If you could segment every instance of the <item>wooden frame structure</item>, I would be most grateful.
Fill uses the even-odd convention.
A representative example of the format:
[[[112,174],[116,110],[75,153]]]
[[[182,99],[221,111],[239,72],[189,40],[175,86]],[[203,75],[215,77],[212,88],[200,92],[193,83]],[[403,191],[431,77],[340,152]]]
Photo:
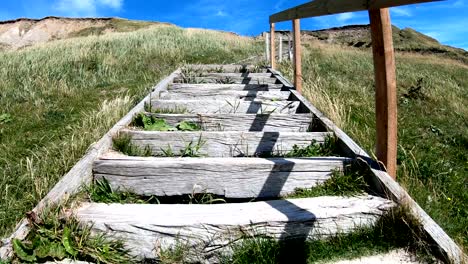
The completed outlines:
[[[371,30],[376,86],[376,131],[377,135],[376,150],[377,159],[381,162],[391,176],[396,180],[397,166],[396,162],[397,152],[397,99],[395,62],[392,35],[392,31],[389,12],[389,7],[428,2],[439,1],[441,0],[381,0],[377,1],[361,0],[317,0],[274,14],[270,16],[270,29],[271,35],[274,36],[275,23],[293,20],[294,42],[294,84],[300,94],[302,91],[302,76],[300,26],[299,19],[304,18],[358,11],[368,10],[371,23]],[[274,69],[276,65],[275,56],[270,57],[270,65]],[[275,48],[275,40],[272,36],[270,39],[270,46]],[[274,55],[274,49],[272,48],[270,53]]]

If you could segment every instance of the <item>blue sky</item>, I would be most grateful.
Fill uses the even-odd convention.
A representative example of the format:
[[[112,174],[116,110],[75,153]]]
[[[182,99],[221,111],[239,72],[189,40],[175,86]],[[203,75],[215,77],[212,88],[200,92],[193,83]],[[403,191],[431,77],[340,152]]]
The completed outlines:
[[[274,13],[309,1],[301,0],[233,0],[229,1],[207,0],[115,0],[3,0],[0,10],[0,20],[14,19],[19,17],[40,18],[48,15],[79,17],[115,16],[132,19],[168,22],[184,27],[200,27],[230,31],[245,35],[256,35],[268,29],[268,16]],[[391,8],[392,23],[401,28],[410,27],[435,38],[445,44],[463,48],[468,50],[468,0],[454,0],[438,2],[427,3],[395,8]],[[366,12],[355,12],[302,20],[302,29],[317,29],[354,24],[368,24],[368,17]],[[290,29],[292,25],[288,22],[278,24],[278,29]]]

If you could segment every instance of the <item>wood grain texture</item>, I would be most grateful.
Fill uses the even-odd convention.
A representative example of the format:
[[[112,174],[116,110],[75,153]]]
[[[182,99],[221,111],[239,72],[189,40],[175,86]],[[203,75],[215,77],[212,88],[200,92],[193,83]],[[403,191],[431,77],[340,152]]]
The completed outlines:
[[[175,83],[194,83],[198,84],[205,83],[234,84],[276,84],[278,79],[266,77],[224,77],[208,76],[206,77],[191,77],[185,80],[183,77],[179,77],[174,80]]]
[[[167,88],[168,84],[172,82],[174,78],[180,74],[180,68],[160,82],[153,88],[153,92],[145,98],[131,110],[119,121],[96,143],[91,146],[81,160],[76,163],[36,206],[32,211],[39,214],[47,207],[62,202],[63,200],[79,191],[83,184],[88,183],[92,180],[92,164],[98,157],[109,150],[112,145],[112,137],[116,135],[120,129],[128,126],[133,119],[134,115],[144,110],[144,104],[152,98],[157,97],[158,92]],[[18,224],[10,237],[2,240],[0,251],[0,259],[5,259],[12,256],[12,239],[16,238],[21,240],[26,238],[30,230],[28,220],[23,218]]]
[[[125,189],[143,195],[171,196],[205,192],[232,198],[277,197],[291,193],[297,188],[303,188],[312,187],[324,182],[331,176],[333,170],[343,170],[345,164],[350,162],[350,159],[337,157],[325,157],[294,159],[272,158],[273,159],[251,158],[151,158],[119,156],[111,155],[105,156],[95,162],[93,171],[96,179],[106,178],[113,188]]]
[[[392,26],[390,20],[389,8],[384,9],[374,10],[369,11],[369,15],[370,19],[375,78],[376,131],[376,156],[385,166],[388,173],[396,180],[397,164],[397,96],[396,77],[395,60],[392,36]]]
[[[280,90],[284,86],[281,84],[260,84],[262,85],[255,84],[185,84],[175,83],[168,86],[168,91],[189,90],[205,90],[225,92],[226,91],[265,91],[274,90],[272,91]]]
[[[200,74],[201,76],[199,77],[216,77],[220,78],[225,77],[242,78],[246,77],[257,78],[271,78],[275,77],[269,72],[261,73],[253,73],[249,72],[243,73],[224,73],[226,72],[218,73],[214,73],[212,72],[210,73],[205,72]]]
[[[257,66],[244,64],[245,65],[237,64],[224,65],[216,64],[190,64],[183,67],[185,68],[208,72],[212,71],[217,72],[220,70],[227,73],[236,73],[248,71],[254,71],[256,72],[260,70],[265,73],[267,72],[266,68],[264,69],[259,69]]]
[[[191,89],[180,89],[178,90],[173,90],[166,92],[162,92],[160,95],[160,99],[169,100],[219,100],[223,101],[240,100],[249,101],[256,100],[287,101],[290,95],[290,92],[286,91],[221,91],[213,89],[205,89],[201,90]]]
[[[371,225],[377,222],[379,218],[395,206],[393,202],[375,196],[347,197],[320,197],[314,198],[231,204],[201,205],[156,205],[84,204],[74,212],[79,222],[92,224],[94,230],[106,233],[124,239],[131,250],[140,256],[148,258],[154,258],[159,250],[168,248],[178,245],[186,245],[190,247],[192,253],[206,259],[206,254],[212,254],[217,250],[226,249],[228,244],[248,236],[269,237],[279,240],[284,240],[293,238],[308,239],[321,239],[340,233],[344,234],[352,232],[358,228]]]
[[[443,230],[411,197],[389,174],[384,171],[374,167],[374,164],[369,164],[373,166],[371,182],[373,182],[373,190],[380,192],[385,193],[388,198],[400,204],[407,206],[412,214],[421,224],[426,233],[431,237],[448,263],[464,263],[468,262],[468,257],[462,250]],[[293,96],[312,112],[328,130],[334,133],[339,140],[343,151],[347,153],[351,157],[355,157],[360,158],[370,163],[373,159],[355,142],[345,133],[340,129],[330,120],[296,91],[291,91]]]
[[[251,101],[231,100],[233,101],[219,100],[204,101],[202,100],[153,100],[152,105],[153,109],[172,110],[177,110],[184,109],[189,113],[212,113],[217,114],[240,113],[254,114],[258,113],[271,114],[295,114],[300,102],[286,101],[285,102],[279,101],[278,102],[272,101]]]
[[[270,64],[271,68],[275,69],[276,67],[276,52],[275,33],[275,23],[270,23],[270,60]]]
[[[306,147],[312,142],[323,143],[326,137],[334,136],[330,133],[317,132],[313,133],[275,132],[171,132],[158,132],[131,130],[125,129],[120,133],[130,136],[132,144],[142,149],[150,148],[153,156],[162,156],[167,149],[171,149],[176,155],[186,148],[191,143],[195,145],[199,142],[202,144],[199,152],[203,157],[232,157],[255,156],[272,153],[283,155],[291,151],[294,145],[301,147]]]
[[[311,114],[229,114],[152,114],[146,113],[154,117],[164,119],[169,124],[174,126],[183,121],[195,122],[201,126],[203,131],[247,131],[282,132],[307,132],[314,122],[320,122]]]
[[[301,39],[300,20],[298,19],[294,19],[293,22],[293,26],[294,48],[294,53],[293,57],[294,63],[294,84],[297,91],[302,94],[302,52]]]
[[[321,16],[335,14],[368,10],[378,10],[378,9],[412,4],[439,1],[437,0],[380,0],[376,1],[362,0],[350,0],[346,1],[340,0],[315,0],[277,13],[270,16],[269,23],[274,23],[304,18]]]

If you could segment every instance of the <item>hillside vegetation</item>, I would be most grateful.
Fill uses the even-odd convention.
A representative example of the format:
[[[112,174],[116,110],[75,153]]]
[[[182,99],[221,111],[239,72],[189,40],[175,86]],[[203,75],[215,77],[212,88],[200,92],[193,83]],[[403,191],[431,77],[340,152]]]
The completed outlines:
[[[49,190],[84,154],[87,148],[101,136],[138,101],[144,97],[155,83],[184,63],[233,63],[262,52],[262,44],[249,38],[238,37],[231,34],[205,30],[186,30],[173,26],[160,25],[128,33],[115,33],[56,41],[16,51],[0,52],[0,147],[0,219],[0,236],[6,236],[27,211],[32,209]]]
[[[398,167],[398,180],[409,192],[430,216],[439,224],[459,243],[466,248],[468,244],[468,154],[468,67],[456,61],[445,59],[432,55],[419,55],[405,53],[396,55],[397,64],[398,106],[399,113]],[[370,153],[374,154],[375,138],[375,99],[372,53],[368,50],[362,50],[312,41],[305,44],[303,59],[304,93],[308,98],[313,103]],[[288,78],[292,78],[291,64],[283,63],[280,68]]]
[[[468,65],[468,51],[440,44],[437,40],[414,30],[411,28],[407,28],[401,29],[395,26],[392,29],[395,51],[417,53],[425,55],[434,55],[445,58],[455,59]],[[303,34],[307,36],[311,36],[325,43],[332,44],[338,44],[363,49],[370,49],[371,45],[370,25],[352,25],[348,26],[328,29],[313,31],[304,31]]]

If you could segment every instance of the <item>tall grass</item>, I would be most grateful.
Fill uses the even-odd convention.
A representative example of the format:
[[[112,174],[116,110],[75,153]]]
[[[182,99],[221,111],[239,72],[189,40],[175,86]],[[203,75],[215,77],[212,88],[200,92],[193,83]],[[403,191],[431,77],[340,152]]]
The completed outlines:
[[[4,236],[11,231],[17,221],[41,199],[63,174],[67,172],[84,153],[90,144],[96,141],[121,117],[148,92],[152,85],[184,63],[232,63],[260,53],[262,49],[261,44],[250,39],[212,31],[194,30],[185,30],[172,26],[159,25],[129,33],[118,33],[57,41],[28,48],[15,52],[0,52],[0,114],[8,118],[0,122],[0,236]]]
[[[429,55],[425,56],[406,54],[397,54],[397,78],[399,103],[398,180],[427,212],[458,242],[464,247],[468,246],[468,153],[468,67],[458,62]],[[325,113],[371,154],[375,152],[375,124],[374,81],[372,57],[369,51],[363,51],[335,46],[326,46],[307,43],[303,59],[304,93],[309,100]],[[292,73],[290,65],[284,63],[280,69],[291,78]]]

